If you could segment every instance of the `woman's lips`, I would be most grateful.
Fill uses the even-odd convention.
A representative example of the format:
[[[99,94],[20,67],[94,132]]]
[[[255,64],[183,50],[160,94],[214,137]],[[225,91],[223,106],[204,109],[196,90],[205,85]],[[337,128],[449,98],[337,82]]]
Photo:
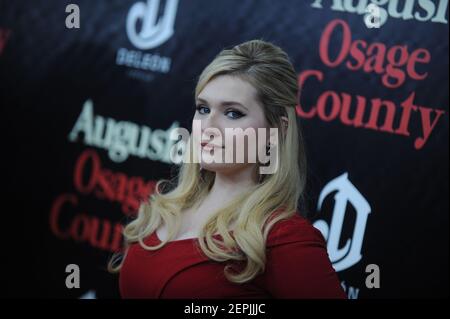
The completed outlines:
[[[201,145],[202,149],[208,149],[219,148],[223,148],[223,146],[215,145],[216,144],[211,144],[206,142],[202,142]]]

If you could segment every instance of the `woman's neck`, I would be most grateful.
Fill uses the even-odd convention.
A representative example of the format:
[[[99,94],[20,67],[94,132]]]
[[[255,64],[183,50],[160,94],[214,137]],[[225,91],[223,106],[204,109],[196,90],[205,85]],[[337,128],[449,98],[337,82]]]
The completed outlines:
[[[248,190],[253,187],[257,184],[258,177],[254,166],[250,166],[237,171],[233,171],[232,173],[226,172],[216,172],[215,178],[211,189],[207,197],[218,199],[222,199],[227,201]]]

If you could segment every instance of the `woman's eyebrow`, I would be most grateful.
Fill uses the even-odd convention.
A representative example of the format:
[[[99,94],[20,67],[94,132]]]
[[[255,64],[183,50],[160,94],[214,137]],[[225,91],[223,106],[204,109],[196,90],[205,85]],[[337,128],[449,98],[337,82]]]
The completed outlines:
[[[248,110],[248,108],[244,106],[244,105],[236,101],[220,101],[219,104],[220,105],[224,106],[237,105],[241,106],[247,110]],[[208,101],[202,98],[198,97],[197,100],[198,101],[203,103],[207,103],[208,105]]]

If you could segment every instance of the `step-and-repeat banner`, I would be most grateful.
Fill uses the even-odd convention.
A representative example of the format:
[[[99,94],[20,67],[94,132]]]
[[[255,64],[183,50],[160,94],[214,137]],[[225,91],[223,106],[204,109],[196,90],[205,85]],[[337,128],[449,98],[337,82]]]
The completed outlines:
[[[282,47],[292,59],[301,91],[296,109],[305,137],[309,169],[305,211],[327,240],[328,254],[349,298],[436,297],[448,295],[448,159],[449,126],[448,103],[448,0],[293,0],[271,1],[143,0],[15,1],[0,1],[0,94],[2,137],[2,238],[1,279],[3,296],[27,296],[89,298],[119,297],[117,276],[106,272],[107,259],[122,246],[121,228],[136,212],[140,201],[153,192],[156,180],[170,177],[172,172],[169,151],[174,142],[168,136],[175,127],[189,128],[194,111],[194,90],[197,77],[220,50],[253,39],[263,39]],[[77,265],[80,273],[80,287],[69,289],[66,285],[67,276]]]

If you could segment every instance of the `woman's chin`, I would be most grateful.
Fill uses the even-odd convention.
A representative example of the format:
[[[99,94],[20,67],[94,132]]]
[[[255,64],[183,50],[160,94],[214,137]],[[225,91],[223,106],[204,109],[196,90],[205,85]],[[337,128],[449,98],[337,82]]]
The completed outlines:
[[[236,164],[218,163],[206,163],[202,162],[204,163],[200,163],[200,165],[204,171],[205,170],[215,172],[221,172],[228,171],[233,168],[233,166]]]
[[[238,171],[246,166],[250,165],[249,164],[241,163],[209,163],[201,162],[200,165],[203,170],[205,170],[217,173],[231,173],[237,171]]]

